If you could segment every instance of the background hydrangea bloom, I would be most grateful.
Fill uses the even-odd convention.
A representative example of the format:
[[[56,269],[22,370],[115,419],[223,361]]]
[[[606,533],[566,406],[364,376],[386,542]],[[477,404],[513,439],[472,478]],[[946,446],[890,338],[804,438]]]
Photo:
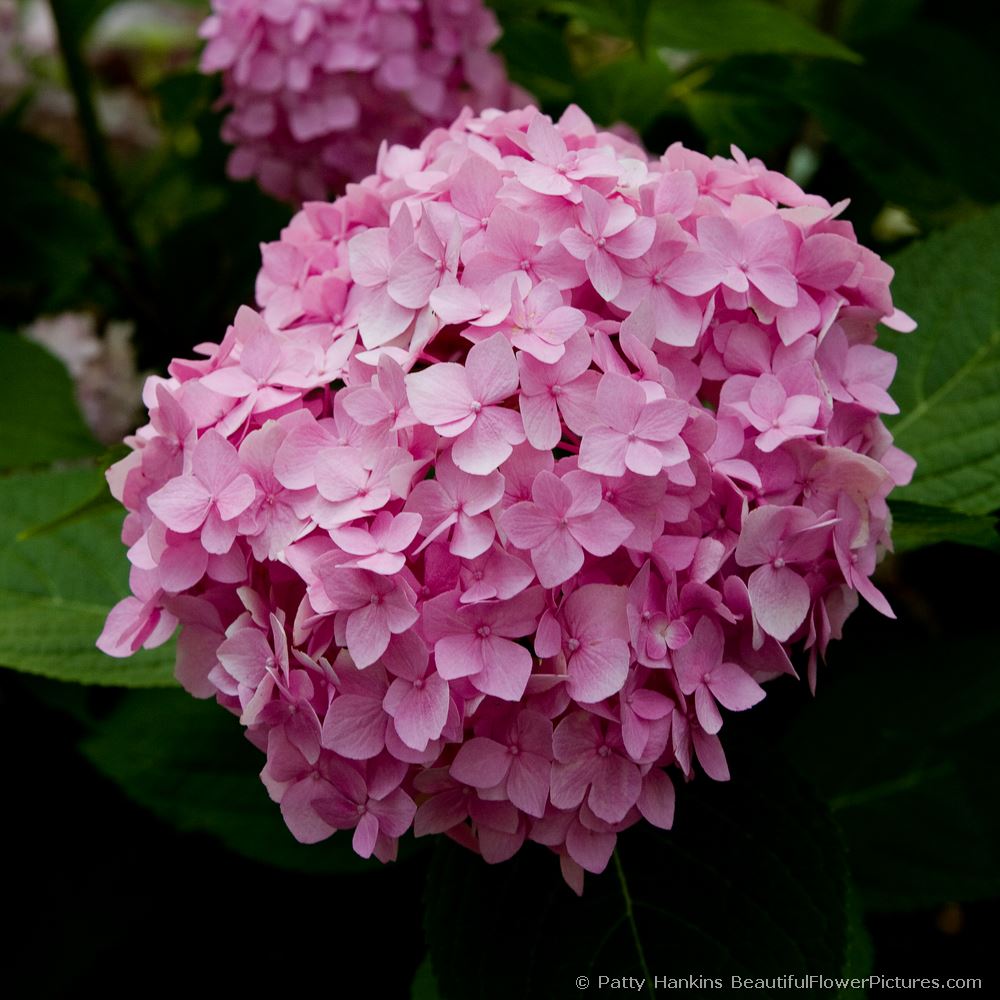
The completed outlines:
[[[200,32],[208,41],[200,64],[205,73],[223,73],[223,103],[230,109],[223,128],[223,139],[235,146],[228,168],[234,178],[255,177],[264,189],[288,201],[322,197],[347,180],[359,179],[370,172],[381,141],[415,145],[432,126],[448,124],[465,105],[477,109],[523,103],[524,93],[516,97],[500,59],[489,51],[501,33],[493,13],[476,0],[344,0],[333,5],[315,0],[212,0],[213,13],[204,23]]]
[[[98,334],[95,316],[85,313],[64,313],[55,316],[38,318],[22,331],[25,337],[42,345],[64,363],[73,381],[82,414],[94,436],[105,444],[116,443],[134,427],[140,409],[143,377],[137,372],[132,324],[124,322],[110,322],[102,335]]]
[[[124,527],[135,595],[113,609],[98,645],[113,656],[159,642],[180,621],[179,679],[196,697],[215,697],[246,724],[248,736],[268,757],[261,777],[296,838],[309,843],[350,828],[357,853],[391,859],[403,831],[440,832],[498,862],[532,839],[557,851],[571,886],[607,865],[617,833],[639,820],[671,825],[674,779],[729,777],[720,735],[727,714],[760,702],[765,681],[792,672],[791,648],[806,650],[809,678],[860,596],[892,614],[869,578],[880,550],[890,544],[886,495],[914,469],[882,424],[894,359],[874,346],[877,325],[913,326],[890,302],[891,268],[857,242],[841,210],[741,154],[711,158],[673,144],[660,159],[595,126],[574,106],[556,124],[535,109],[463,115],[413,148],[383,148],[376,172],[333,203],[308,202],[263,256],[255,311],[243,308],[223,339],[145,386],[151,421],[131,438],[132,453],[108,472],[113,493],[129,508]]]

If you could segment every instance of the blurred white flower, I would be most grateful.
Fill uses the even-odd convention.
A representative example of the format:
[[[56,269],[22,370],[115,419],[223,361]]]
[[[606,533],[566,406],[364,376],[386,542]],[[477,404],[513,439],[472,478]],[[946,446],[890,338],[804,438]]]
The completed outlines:
[[[116,443],[136,426],[144,378],[137,373],[133,340],[134,325],[130,322],[116,321],[109,322],[102,335],[98,334],[95,317],[87,313],[68,312],[48,317],[40,317],[22,331],[24,336],[44,347],[64,363],[75,385],[77,400],[87,424],[97,439],[106,444]]]

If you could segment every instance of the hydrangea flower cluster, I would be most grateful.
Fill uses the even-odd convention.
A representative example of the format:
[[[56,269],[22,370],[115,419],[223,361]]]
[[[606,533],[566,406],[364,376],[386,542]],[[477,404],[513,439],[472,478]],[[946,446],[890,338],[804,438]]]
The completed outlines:
[[[527,839],[552,847],[571,886],[607,865],[618,832],[640,820],[671,827],[675,778],[729,777],[720,735],[726,712],[746,710],[764,697],[763,682],[793,671],[791,647],[806,650],[809,676],[861,596],[887,615],[892,610],[869,578],[890,535],[886,495],[913,472],[879,417],[897,410],[888,392],[896,360],[874,345],[877,321],[902,330],[913,324],[890,303],[891,268],[857,242],[841,210],[743,155],[710,158],[674,144],[657,160],[570,108],[557,123],[534,109],[463,115],[416,147],[383,151],[375,174],[332,203],[307,203],[275,243],[264,245],[256,311],[243,307],[223,339],[145,386],[151,421],[130,440],[133,452],[108,473],[113,492],[129,510],[124,527],[134,594],[112,610],[99,645],[114,656],[163,642],[180,622],[177,675],[189,691],[236,712],[267,759],[261,777],[296,838],[309,843],[351,829],[357,853],[391,859],[403,832],[444,833],[495,863],[511,857]]]
[[[228,164],[230,175],[238,179],[255,177],[265,190],[291,202],[324,197],[348,180],[360,179],[372,171],[380,141],[416,145],[433,126],[449,124],[465,105],[478,109],[525,103],[527,95],[510,87],[502,61],[489,50],[501,34],[496,18],[479,0],[337,0],[212,0],[212,15],[202,24],[201,35],[208,40],[200,64],[205,73],[223,72],[223,104],[230,108],[223,127],[223,138],[235,147]]]

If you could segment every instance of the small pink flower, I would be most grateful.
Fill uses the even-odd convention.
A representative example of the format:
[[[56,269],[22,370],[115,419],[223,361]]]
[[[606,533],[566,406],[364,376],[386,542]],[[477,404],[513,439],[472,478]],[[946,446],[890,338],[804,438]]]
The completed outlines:
[[[530,551],[532,563],[543,587],[554,587],[571,577],[583,566],[584,550],[596,555],[609,555],[632,530],[632,526],[601,498],[600,485],[595,478],[579,471],[568,473],[561,479],[552,473],[541,470],[532,483],[532,501],[517,503],[503,513],[500,524],[514,545]]]
[[[764,698],[764,691],[739,665],[723,661],[724,636],[720,625],[708,617],[703,617],[695,628],[691,640],[675,652],[673,659],[682,692],[686,695],[694,695],[698,721],[706,733],[713,735],[721,729],[722,719],[716,703],[736,712],[746,710]]]
[[[421,422],[432,425],[441,436],[455,439],[450,452],[458,469],[475,475],[489,475],[510,455],[513,446],[525,439],[519,413],[498,405],[515,393],[518,385],[517,363],[509,343],[500,333],[470,348],[465,366],[452,363],[439,363],[407,377],[407,389],[411,407]]]
[[[601,701],[619,692],[628,678],[630,657],[628,625],[626,611],[627,592],[625,588],[604,584],[588,584],[574,591],[566,600],[551,627],[543,631],[541,625],[535,645],[538,656],[547,657],[561,654],[565,660],[568,691],[573,700],[586,704]]]
[[[595,423],[585,432],[580,451],[580,467],[588,472],[621,477],[627,469],[640,475],[653,476],[663,469],[685,461],[690,453],[680,435],[688,416],[688,406],[679,399],[660,398],[649,400],[641,386],[633,380],[609,371],[602,377],[597,390]]]
[[[403,568],[406,559],[403,553],[416,536],[422,520],[419,514],[404,512],[394,516],[385,510],[378,512],[368,527],[343,527],[331,529],[331,537],[342,550],[358,558],[342,565],[352,566],[384,575],[393,575]]]
[[[365,667],[373,663],[385,652],[392,636],[404,632],[413,625],[419,616],[414,606],[412,592],[405,581],[360,569],[343,568],[340,564],[321,562],[316,567],[324,594],[332,609],[344,616],[346,645],[357,667]]]
[[[556,728],[553,738],[555,761],[552,768],[551,797],[553,805],[563,809],[576,807],[584,800],[597,817],[609,823],[621,822],[638,799],[642,784],[639,769],[625,754],[617,727],[585,712],[576,712],[564,718]]]
[[[236,449],[214,429],[203,434],[193,449],[190,472],[173,479],[149,498],[150,510],[170,529],[185,533],[200,530],[201,543],[209,553],[225,553],[230,549],[237,534],[237,520],[255,499],[254,480],[242,469]]]
[[[540,588],[531,588],[508,601],[462,606],[453,593],[444,594],[425,603],[423,613],[423,630],[433,646],[438,673],[448,681],[467,676],[478,691],[506,701],[518,701],[523,695],[532,667],[531,654],[514,640],[532,634],[541,613],[543,598]]]
[[[618,261],[638,258],[649,249],[654,237],[655,227],[653,220],[646,218],[637,218],[635,210],[625,202],[610,202],[591,188],[584,185],[581,189],[582,203],[580,229],[566,229],[560,237],[562,243],[576,259],[584,260],[588,275],[596,291],[607,301],[613,300],[619,293],[622,283],[621,268]]]
[[[486,737],[476,737],[464,743],[450,768],[450,774],[457,780],[480,789],[496,789],[517,807],[531,816],[542,817],[549,795],[549,775],[552,758],[552,726],[550,721],[538,713],[527,710],[519,713],[500,741]]]

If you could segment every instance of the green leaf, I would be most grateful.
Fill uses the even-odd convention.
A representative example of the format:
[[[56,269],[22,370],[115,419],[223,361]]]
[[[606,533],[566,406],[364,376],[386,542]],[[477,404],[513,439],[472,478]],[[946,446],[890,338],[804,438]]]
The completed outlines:
[[[844,968],[845,974],[850,977],[864,977],[871,972],[873,961],[873,952],[872,943],[865,925],[860,896],[852,883],[849,887],[847,908],[848,912],[848,927],[846,960]]]
[[[54,6],[62,12],[67,28],[75,39],[82,39],[104,11],[110,7],[115,0],[90,0],[86,3],[79,3],[74,0],[52,0]]]
[[[645,59],[635,55],[628,55],[596,70],[581,81],[577,97],[595,121],[607,126],[624,121],[640,132],[647,127],[669,102],[669,89],[674,75],[658,56],[652,55]]]
[[[752,93],[726,93],[704,88],[694,90],[684,96],[684,103],[692,120],[708,141],[706,153],[729,156],[730,146],[735,143],[747,156],[759,156],[774,152],[792,139],[799,124],[799,114],[785,102],[772,100]]]
[[[0,665],[52,678],[83,683],[140,687],[173,685],[174,644],[142,651],[127,660],[113,660],[94,646],[110,607],[128,594],[128,563],[120,537],[122,512],[111,510],[81,522],[71,521],[50,531],[32,535],[30,529],[52,521],[94,495],[101,482],[101,471],[93,468],[64,471],[14,473],[0,479]]]
[[[1000,506],[1000,211],[998,207],[902,251],[893,261],[897,271],[892,291],[897,305],[916,319],[919,328],[912,334],[885,333],[879,343],[898,354],[899,364],[892,391],[902,413],[888,422],[899,447],[913,455],[918,463],[912,484],[893,495],[900,499],[929,505],[951,507],[970,515],[986,514]]]
[[[0,366],[4,372],[5,386],[0,398],[0,470],[47,464],[59,459],[75,459],[98,454],[101,449],[85,425],[73,396],[73,386],[65,366],[45,349],[17,335],[0,333]]]
[[[652,5],[652,0],[630,0],[628,7],[629,20],[632,36],[641,53],[645,53],[647,48],[649,16]]]
[[[898,32],[915,14],[925,0],[894,0],[890,3],[880,0],[846,0],[841,5],[838,33],[850,41],[861,40],[886,35],[892,32]]]
[[[130,797],[162,819],[184,831],[209,833],[240,854],[275,866],[310,873],[351,873],[381,870],[380,862],[360,859],[352,850],[349,830],[317,845],[299,845],[285,826],[277,804],[271,801],[258,775],[264,762],[263,754],[244,739],[239,721],[213,702],[199,701],[180,691],[128,692],[119,705],[81,745],[84,755]]]
[[[864,920],[864,915],[859,894],[853,885],[849,885],[847,905],[848,915],[846,957],[843,972],[844,977],[850,979],[862,979],[870,975],[873,965],[873,947]],[[845,986],[838,989],[837,998],[863,998],[867,995],[864,989]]]
[[[427,955],[421,963],[416,972],[411,987],[411,995],[410,1000],[440,1000],[440,993],[429,955]]]
[[[867,908],[894,910],[930,907],[949,900],[975,900],[1000,893],[1000,809],[995,792],[995,734],[1000,723],[1000,682],[996,670],[996,633],[956,639],[902,643],[864,651],[855,644],[842,674],[833,670],[814,703],[801,713],[788,737],[788,749],[800,770],[826,798],[847,844],[852,871]]]
[[[563,31],[558,26],[541,19],[529,19],[519,16],[504,22],[504,32],[496,49],[504,56],[511,79],[525,87],[543,103],[564,105],[572,99],[575,85],[575,75]]]
[[[971,516],[945,508],[931,506],[893,499],[890,503],[893,518],[892,537],[895,552],[901,553],[943,542],[951,542],[1000,551],[1000,535],[995,518],[988,516]]]
[[[529,843],[512,861],[494,867],[447,841],[440,843],[428,877],[425,929],[441,995],[449,1000],[564,997],[574,993],[577,976],[587,976],[596,987],[598,974],[647,979],[644,997],[671,996],[670,991],[653,988],[652,976],[722,976],[728,985],[730,975],[759,977],[845,969],[848,959],[848,885],[842,845],[824,807],[774,759],[752,770],[743,756],[739,780],[721,785],[703,777],[679,790],[675,830],[663,833],[644,822],[620,835],[616,853],[603,876],[587,876],[584,894],[578,900],[560,880],[556,856]]]
[[[112,252],[113,243],[107,220],[98,210],[79,165],[70,162],[60,150],[20,129],[15,115],[0,116],[0,188],[4,193],[4,265],[0,273],[0,297],[7,323],[26,323],[38,315],[78,307],[81,302],[107,304],[108,284],[94,273],[96,262],[106,263]]]
[[[648,28],[650,44],[677,50],[697,52],[710,55],[727,55],[737,53],[775,53],[807,55],[857,61],[857,55],[837,40],[825,34],[789,11],[762,0],[669,0],[651,5]]]
[[[814,62],[804,67],[788,94],[812,113],[852,169],[858,172],[888,203],[904,206],[926,225],[941,226],[976,204],[1000,200],[1000,178],[991,165],[1000,154],[1000,134],[982,124],[994,115],[993,95],[1000,87],[1000,69],[990,47],[939,24],[923,23],[874,41],[869,48],[860,50],[867,61],[860,67],[830,61]],[[913,73],[914,66],[928,67],[926,72]]]

